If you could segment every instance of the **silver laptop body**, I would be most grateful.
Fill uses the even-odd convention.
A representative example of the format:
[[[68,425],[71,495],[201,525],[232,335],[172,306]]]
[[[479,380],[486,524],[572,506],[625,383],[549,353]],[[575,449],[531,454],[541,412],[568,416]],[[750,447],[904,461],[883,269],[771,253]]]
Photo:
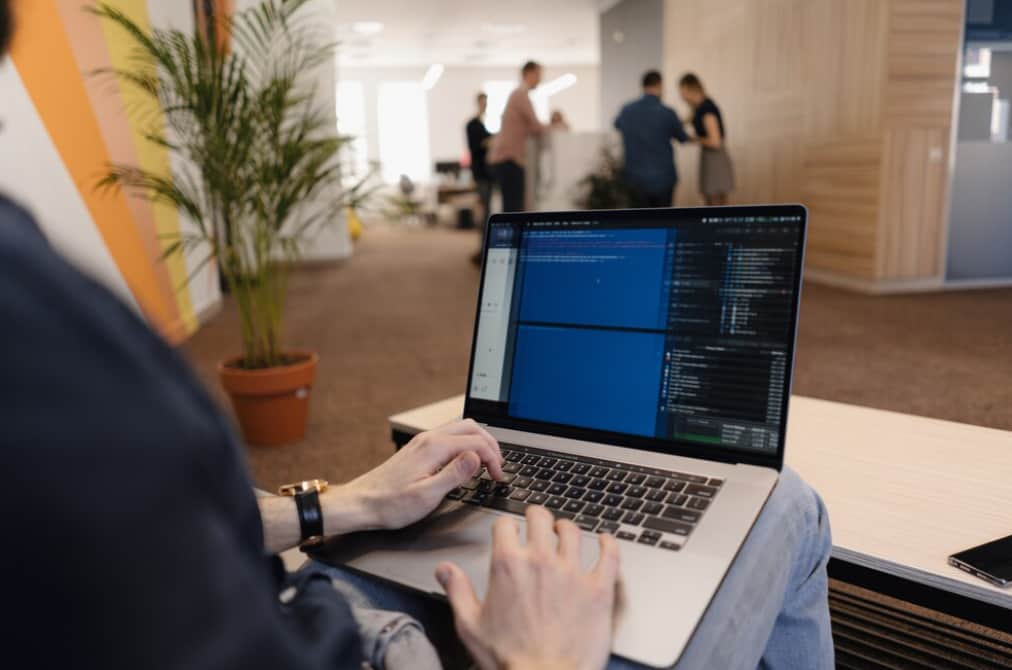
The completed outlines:
[[[621,584],[613,653],[653,667],[669,667],[678,661],[777,481],[783,458],[807,215],[800,205],[504,214],[491,216],[486,231],[482,276],[464,415],[480,421],[519,462],[520,470],[534,474],[522,461],[585,464],[641,483],[624,488],[623,502],[642,488],[654,499],[667,487],[662,510],[635,525],[624,522],[639,512],[621,509],[622,518],[610,523],[575,514],[586,526],[582,552],[587,567],[597,559],[596,532],[614,532],[621,538]],[[432,572],[439,562],[451,559],[464,569],[482,597],[487,584],[492,522],[504,513],[522,523],[523,501],[505,502],[511,496],[478,498],[476,490],[460,489],[424,521],[402,531],[362,533],[330,541],[323,559],[442,598]],[[699,516],[689,530],[681,521],[686,514]]]

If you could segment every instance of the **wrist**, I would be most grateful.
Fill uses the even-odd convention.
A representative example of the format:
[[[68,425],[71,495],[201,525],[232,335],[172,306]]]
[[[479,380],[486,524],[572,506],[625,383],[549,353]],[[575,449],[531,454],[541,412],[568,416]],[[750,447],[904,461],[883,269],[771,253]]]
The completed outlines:
[[[351,484],[347,484],[339,486],[331,487],[319,497],[323,514],[324,524],[324,531],[326,535],[338,535],[367,530],[377,529],[382,527],[381,521],[375,511],[376,507],[370,502],[369,497]]]

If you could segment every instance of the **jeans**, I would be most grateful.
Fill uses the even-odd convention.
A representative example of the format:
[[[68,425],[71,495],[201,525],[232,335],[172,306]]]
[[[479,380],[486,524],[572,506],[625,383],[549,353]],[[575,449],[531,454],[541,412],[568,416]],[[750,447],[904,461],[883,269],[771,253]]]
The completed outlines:
[[[478,193],[481,206],[481,218],[479,224],[479,229],[484,229],[486,223],[491,213],[490,209],[493,186],[492,180],[487,177],[475,178],[476,189]]]
[[[491,166],[493,173],[500,188],[504,212],[519,212],[525,210],[525,168],[511,159]]]
[[[834,657],[829,618],[826,566],[831,550],[829,519],[820,497],[791,470],[786,468],[676,667],[680,670],[707,668],[726,670],[828,670],[834,667]],[[441,667],[466,667],[466,659],[452,630],[452,616],[446,603],[337,568],[329,568],[336,586],[349,600],[361,630],[367,654],[376,668],[429,670]],[[608,663],[609,670],[634,670],[645,666],[613,656]],[[386,657],[375,655],[382,650]]]
[[[671,186],[654,192],[641,189],[634,187],[631,196],[631,206],[634,208],[663,208],[672,207],[674,203],[675,184]]]

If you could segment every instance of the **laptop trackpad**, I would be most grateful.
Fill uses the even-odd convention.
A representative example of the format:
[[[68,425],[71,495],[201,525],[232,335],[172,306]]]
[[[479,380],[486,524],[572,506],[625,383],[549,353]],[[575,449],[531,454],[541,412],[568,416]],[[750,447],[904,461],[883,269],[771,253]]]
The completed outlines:
[[[314,557],[326,563],[341,565],[426,592],[442,594],[442,590],[434,576],[435,567],[443,561],[453,561],[470,577],[479,597],[483,597],[487,587],[493,523],[501,515],[458,502],[445,502],[433,515],[416,524],[398,531],[371,531],[332,538],[320,552],[314,552]],[[597,544],[585,537],[581,547],[581,562],[587,567],[597,560]],[[522,517],[509,515],[519,526],[521,545],[526,541],[525,521]]]

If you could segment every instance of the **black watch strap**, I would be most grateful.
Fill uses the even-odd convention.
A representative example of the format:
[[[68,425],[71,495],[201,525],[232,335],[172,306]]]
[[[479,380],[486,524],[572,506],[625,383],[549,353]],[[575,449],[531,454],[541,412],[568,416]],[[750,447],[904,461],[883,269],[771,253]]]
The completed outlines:
[[[324,535],[322,512],[318,492],[315,488],[297,493],[294,496],[298,512],[301,532],[301,538],[303,542],[314,537],[320,537]]]

